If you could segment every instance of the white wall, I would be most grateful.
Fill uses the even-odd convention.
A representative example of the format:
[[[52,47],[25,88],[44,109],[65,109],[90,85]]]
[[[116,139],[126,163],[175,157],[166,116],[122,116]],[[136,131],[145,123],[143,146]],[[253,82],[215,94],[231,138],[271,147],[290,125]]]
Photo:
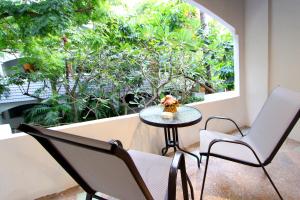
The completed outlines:
[[[300,0],[246,0],[245,6],[243,0],[198,0],[201,4],[233,26],[239,35],[241,91],[241,95],[230,99],[206,103],[192,104],[202,111],[204,118],[200,124],[187,128],[179,128],[180,143],[184,146],[197,142],[199,138],[198,132],[203,125],[204,119],[211,115],[225,115],[238,120],[238,124],[242,126],[252,122],[267,95],[273,87],[279,84],[300,91],[300,85],[298,60],[300,41],[298,37],[300,33],[298,8],[300,7]],[[33,199],[48,194],[61,191],[75,184],[72,180],[52,158],[31,137],[24,135],[0,140],[0,156],[1,160],[0,169],[0,199]],[[56,128],[72,133],[102,140],[119,139],[124,143],[125,148],[131,148],[155,153],[159,153],[163,144],[162,129],[151,127],[140,122],[137,114],[118,118],[101,120],[60,127]],[[225,130],[230,130],[230,127],[219,124],[212,124],[212,126]],[[299,138],[299,130],[297,135],[292,138]],[[244,28],[247,33],[244,38]],[[247,107],[245,102],[247,96]],[[244,43],[246,48],[244,53]],[[247,116],[246,107],[249,115]]]
[[[300,15],[300,1],[298,0],[271,0],[271,17],[270,21],[271,27],[271,44],[270,51],[271,57],[270,61],[271,66],[269,84],[271,89],[279,85],[295,90],[300,92],[300,63],[299,59],[300,53],[300,21],[299,23]],[[291,138],[296,139],[300,141],[300,123],[299,123],[291,134]]]
[[[0,156],[1,160],[0,169],[0,199],[24,200],[31,199],[63,190],[74,185],[73,181],[64,171],[31,137],[25,135],[23,136],[16,136],[4,140],[0,140]],[[208,116],[215,115],[224,115],[237,120],[238,124],[242,126],[246,124],[245,87],[244,48],[244,1],[240,0],[199,0],[205,7],[223,19],[234,27],[239,38],[240,80],[241,95],[227,99],[218,101],[212,101],[204,103],[192,104],[201,111],[203,115],[203,119],[201,123],[191,127],[179,129],[179,141],[182,146],[186,146],[199,141],[199,130],[203,127],[203,123]],[[139,121],[138,115],[131,115],[117,118],[100,120],[60,127],[56,128],[64,131],[97,139],[105,140],[114,139],[120,139],[126,148],[130,148],[155,153],[159,153],[164,141],[162,129],[149,126],[144,124]],[[219,123],[212,123],[210,127],[229,131],[234,127]]]
[[[268,25],[269,27],[268,18],[269,14],[268,9],[268,0],[247,0],[245,3],[245,67],[246,95],[247,108],[248,120],[248,124],[251,125],[262,106],[267,97],[268,93],[268,86],[269,64],[269,36]]]
[[[272,0],[271,5],[272,12],[271,13],[271,46],[270,52],[271,54],[271,60],[270,81],[270,90],[278,85],[287,87],[300,92],[300,64],[299,60],[300,50],[300,21],[299,23],[300,13],[299,11],[300,7],[300,0]]]
[[[278,0],[246,0],[245,5],[245,49],[246,99],[249,126],[252,123],[265,100],[272,90],[278,85],[300,92],[300,81],[299,77],[300,71],[299,57],[300,53],[300,42],[299,38],[300,32],[300,24],[298,21],[300,14],[298,11],[300,7],[300,0],[288,0],[284,1]],[[300,141],[300,123],[298,123],[292,132],[289,137]]]
[[[34,199],[38,197],[57,192],[75,185],[75,182],[70,178],[50,155],[35,141],[31,137],[27,136],[22,136],[12,137],[8,139],[1,139],[0,142],[0,195],[0,199],[6,200],[19,200]]]
[[[112,139],[118,139],[123,142],[123,147],[137,150],[160,154],[160,150],[164,145],[164,140],[163,129],[150,126],[143,123],[139,120],[138,113],[137,114],[125,116],[82,123],[59,127],[58,129],[62,129],[67,132],[105,141]],[[209,116],[218,115],[230,117],[236,119],[237,123],[243,126],[245,122],[244,117],[244,113],[234,107],[240,104],[240,97],[236,96],[237,97],[228,98],[220,100],[190,104],[192,106],[200,110],[203,116],[202,121],[198,124],[190,127],[180,128],[179,131],[179,141],[182,146],[187,146],[199,142],[199,130],[204,127],[204,123]],[[228,123],[222,123],[219,121],[209,124],[217,130],[232,131],[235,127]]]
[[[38,143],[31,137],[24,134],[19,135],[13,135],[9,138],[5,139],[0,139],[0,156],[1,160],[0,169],[0,199],[21,200],[34,199],[46,195],[62,191],[76,184],[70,177]],[[134,115],[98,120],[53,128],[54,129],[105,141],[112,139],[117,139],[121,140],[125,148],[135,149],[147,152],[159,153],[164,144],[163,133],[163,129],[149,126],[140,122],[138,115]],[[223,115],[238,119],[243,119],[244,114],[234,107],[239,104],[239,97],[234,97],[229,99],[204,103],[194,104],[194,107],[198,108],[203,114],[203,119],[201,123],[190,127],[179,129],[179,141],[182,146],[187,146],[199,141],[199,132],[206,118],[212,115]],[[235,127],[220,123],[211,123],[212,128],[220,129],[230,131]],[[242,125],[244,120],[238,120],[237,122]]]
[[[241,37],[243,37],[244,31],[244,1],[242,0],[225,0],[227,1],[221,0],[195,0],[195,2],[197,2],[210,11],[221,18],[222,19],[233,26]]]

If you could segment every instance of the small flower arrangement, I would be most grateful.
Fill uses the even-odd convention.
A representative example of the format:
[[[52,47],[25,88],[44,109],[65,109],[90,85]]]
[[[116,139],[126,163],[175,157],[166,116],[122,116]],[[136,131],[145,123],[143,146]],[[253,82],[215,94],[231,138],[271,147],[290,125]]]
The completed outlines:
[[[179,106],[179,102],[176,98],[171,95],[166,95],[165,97],[161,99],[161,103],[164,107],[164,112],[176,113],[177,111],[177,107]]]

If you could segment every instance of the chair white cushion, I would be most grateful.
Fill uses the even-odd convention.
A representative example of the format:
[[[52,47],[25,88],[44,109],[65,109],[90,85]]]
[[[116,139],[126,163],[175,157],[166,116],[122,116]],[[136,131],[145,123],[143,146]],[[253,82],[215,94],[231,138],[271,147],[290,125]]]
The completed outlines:
[[[77,146],[59,141],[54,141],[53,139],[52,144],[59,150],[61,154],[72,166],[77,172],[88,184],[91,188],[95,190],[115,198],[120,199],[145,199],[144,195],[138,185],[125,162],[121,159],[116,156],[96,151],[86,148],[82,148],[81,146]],[[74,140],[79,138],[73,138]]]
[[[281,87],[277,87],[279,88],[274,89],[272,93],[267,100],[252,125],[248,135],[249,139],[254,142],[265,160],[269,157],[282,137],[299,110],[300,108],[300,93],[292,91]]]
[[[232,158],[244,161],[255,164],[259,164],[257,160],[252,152],[249,148],[242,145],[237,144],[220,142],[213,145],[211,149],[211,153],[212,153]],[[219,139],[240,140],[249,144],[256,152],[261,161],[263,162],[262,159],[263,159],[257,149],[254,145],[247,137],[243,137],[243,138],[239,135],[237,135],[239,136],[226,134],[214,131],[213,131],[204,130],[200,131],[200,153],[207,153],[210,142],[215,139]]]
[[[133,160],[137,168],[149,190],[155,200],[160,200],[167,199],[167,193],[169,174],[170,168],[172,161],[172,159],[168,157],[161,156],[153,154],[141,152],[133,150],[129,150],[128,152],[131,157]]]
[[[200,152],[207,152],[209,144],[213,139],[239,139],[250,145],[254,150],[262,163],[264,163],[268,158],[272,159],[271,155],[288,128],[300,109],[300,93],[291,91],[281,87],[274,89],[262,108],[248,133],[244,138],[235,138],[232,136],[216,132],[204,130],[200,132]],[[211,152],[233,158],[253,163],[257,163],[256,159],[250,149],[244,146],[231,143],[219,143],[214,145]]]

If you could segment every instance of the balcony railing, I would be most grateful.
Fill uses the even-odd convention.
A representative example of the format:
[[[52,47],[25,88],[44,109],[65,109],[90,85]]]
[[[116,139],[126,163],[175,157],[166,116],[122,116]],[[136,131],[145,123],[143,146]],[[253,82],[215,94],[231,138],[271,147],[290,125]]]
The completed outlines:
[[[77,184],[72,179],[34,139],[23,133],[11,135],[8,137],[0,139],[0,156],[1,160],[0,169],[0,199],[32,199],[62,191]],[[134,114],[124,116],[104,119],[74,124],[52,128],[74,134],[101,140],[107,141],[111,139],[120,139],[126,149],[132,149],[159,154],[164,144],[163,129],[153,127],[143,124],[139,119],[138,114]],[[203,119],[201,123],[190,127],[179,129],[179,141],[182,147],[186,147],[192,144],[199,142],[199,131],[203,127],[203,123],[208,116],[217,114],[231,117],[235,119],[240,119],[239,125],[245,125],[244,115],[242,111],[234,108],[241,107],[243,100],[238,96],[230,96],[233,98],[227,98],[222,100],[196,103],[190,105],[197,108],[203,113]],[[222,124],[217,124],[214,128],[230,131],[232,127]]]

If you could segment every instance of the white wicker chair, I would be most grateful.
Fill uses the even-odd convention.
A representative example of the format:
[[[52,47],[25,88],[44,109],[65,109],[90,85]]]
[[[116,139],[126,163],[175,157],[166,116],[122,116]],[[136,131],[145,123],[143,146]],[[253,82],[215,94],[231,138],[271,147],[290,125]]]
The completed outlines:
[[[206,162],[200,199],[202,199],[209,160],[210,156],[216,157],[247,165],[255,167],[261,167],[279,196],[281,200],[282,197],[271,178],[267,172],[264,166],[268,165],[272,160],[300,117],[300,93],[291,91],[281,87],[279,87],[274,90],[265,103],[250,129],[245,136],[242,132],[241,132],[237,125],[232,119],[221,117],[210,117],[206,122],[204,130],[200,131],[200,161],[203,155],[207,157]],[[207,123],[214,119],[219,119],[228,120],[234,123],[240,133],[240,136],[234,136],[214,131],[207,130]]]
[[[122,148],[121,142],[116,140],[108,142],[101,141],[78,136],[25,124],[21,124],[18,129],[29,134],[35,138],[48,152],[71,176],[87,193],[86,200],[90,200],[94,198],[103,200],[105,198],[95,194],[98,192],[118,199],[159,200],[169,199],[176,200],[176,182],[178,169],[180,169],[182,184],[183,196],[185,200],[189,199],[188,190],[188,183],[190,187],[191,198],[194,199],[193,190],[191,183],[186,173],[184,154],[177,151],[173,159],[172,158],[131,150],[127,151]]]

